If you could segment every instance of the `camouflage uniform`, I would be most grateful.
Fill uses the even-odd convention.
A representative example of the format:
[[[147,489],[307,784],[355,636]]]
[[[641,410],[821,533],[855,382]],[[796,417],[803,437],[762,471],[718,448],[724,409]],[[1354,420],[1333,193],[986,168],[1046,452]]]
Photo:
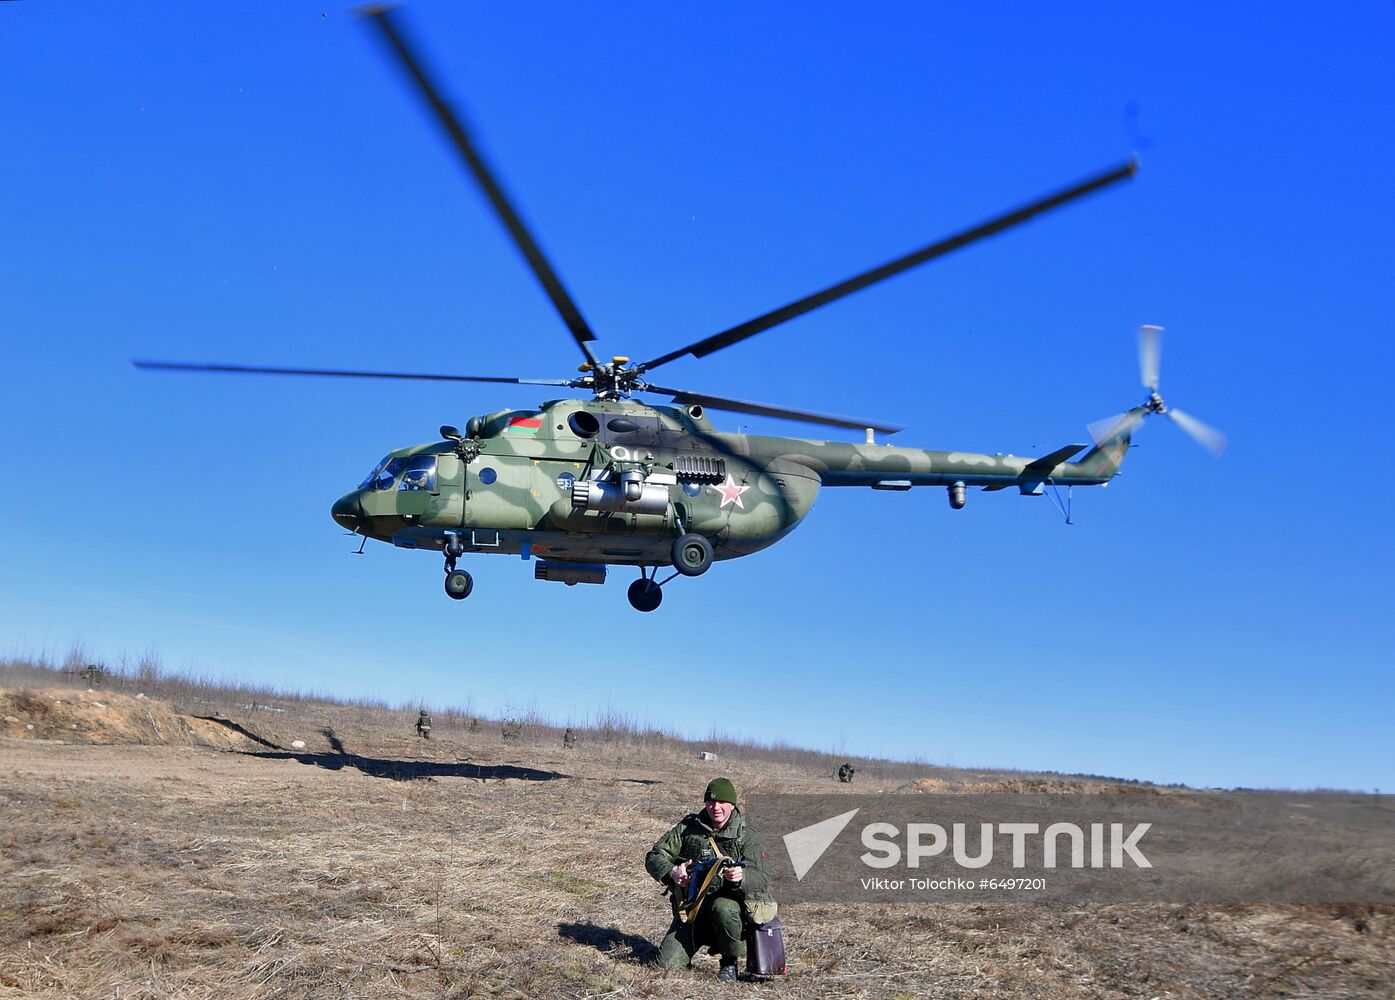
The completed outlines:
[[[855,771],[851,764],[846,762],[838,769],[838,780],[842,783],[848,783],[852,782]]]
[[[424,739],[429,739],[432,728],[432,721],[426,710],[422,708],[416,723],[416,730],[419,736]]]
[[[646,858],[645,868],[658,881],[670,885],[669,874],[674,867],[686,860],[700,860],[714,856],[708,837],[713,837],[722,854],[745,861],[742,881],[737,885],[724,884],[719,891],[708,897],[693,924],[685,924],[677,917],[677,896],[673,897],[674,917],[660,947],[659,964],[664,969],[687,964],[700,947],[709,947],[726,961],[744,958],[746,950],[742,932],[742,907],[774,901],[764,864],[767,854],[763,838],[744,818],[739,808],[734,808],[730,819],[720,832],[711,829],[706,811],[688,815],[655,843]]]

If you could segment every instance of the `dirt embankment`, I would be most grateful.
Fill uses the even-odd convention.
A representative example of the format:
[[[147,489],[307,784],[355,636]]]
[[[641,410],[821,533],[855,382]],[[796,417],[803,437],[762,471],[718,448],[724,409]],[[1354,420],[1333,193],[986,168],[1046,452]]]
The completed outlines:
[[[245,732],[214,719],[205,719],[180,713],[157,699],[90,690],[85,692],[60,688],[23,688],[15,690],[0,689],[0,735],[86,744],[132,744],[217,747],[227,749],[246,749],[257,745]]]

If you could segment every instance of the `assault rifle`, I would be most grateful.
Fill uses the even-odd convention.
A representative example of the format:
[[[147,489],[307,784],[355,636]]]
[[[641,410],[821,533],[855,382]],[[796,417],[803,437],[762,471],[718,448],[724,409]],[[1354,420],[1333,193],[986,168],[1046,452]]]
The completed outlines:
[[[723,883],[721,874],[724,869],[734,867],[745,867],[745,860],[725,857],[715,857],[694,862],[690,871],[690,877],[685,896],[677,903],[677,913],[681,922],[688,923],[695,919],[704,901],[711,895],[718,891]]]

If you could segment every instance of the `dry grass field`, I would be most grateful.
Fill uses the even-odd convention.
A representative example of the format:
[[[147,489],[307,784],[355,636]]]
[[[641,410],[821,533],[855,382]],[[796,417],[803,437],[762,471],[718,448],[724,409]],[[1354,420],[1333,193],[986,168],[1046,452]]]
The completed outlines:
[[[190,998],[778,996],[873,997],[1395,997],[1395,921],[1390,908],[1327,906],[1104,906],[1066,910],[1025,905],[910,907],[791,905],[784,908],[792,974],[778,982],[717,985],[715,957],[666,978],[652,964],[668,905],[640,865],[650,843],[700,798],[702,786],[720,767],[745,791],[837,791],[823,757],[728,746],[717,764],[699,762],[693,746],[638,733],[584,733],[576,750],[563,750],[557,731],[535,726],[506,742],[498,725],[454,717],[427,742],[410,735],[414,713],[300,700],[253,706],[228,699],[138,697],[128,692],[57,687],[0,689],[0,997]],[[858,786],[925,794],[962,784],[989,787],[1062,780],[866,762]]]

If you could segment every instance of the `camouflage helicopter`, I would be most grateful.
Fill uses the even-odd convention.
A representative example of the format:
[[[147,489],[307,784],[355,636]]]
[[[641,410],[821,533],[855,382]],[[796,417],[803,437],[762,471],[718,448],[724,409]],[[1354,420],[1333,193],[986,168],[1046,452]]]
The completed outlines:
[[[659,608],[665,585],[677,578],[702,576],[715,562],[749,555],[782,540],[809,512],[821,486],[900,490],[921,486],[943,486],[953,509],[963,509],[969,488],[1040,496],[1048,486],[1104,485],[1117,473],[1136,428],[1148,414],[1165,414],[1214,452],[1225,446],[1219,433],[1165,403],[1158,392],[1159,327],[1140,330],[1140,369],[1149,397],[1126,413],[1092,427],[1095,445],[1072,444],[1037,458],[904,448],[877,443],[875,434],[894,434],[896,426],[664,387],[647,380],[650,371],[684,356],[705,357],[838,299],[1134,175],[1133,160],[714,335],[639,363],[620,355],[602,361],[591,348],[595,335],[500,186],[474,141],[419,62],[391,11],[374,8],[366,16],[428,106],[543,287],[584,357],[576,378],[550,379],[153,361],[133,362],[145,369],[551,386],[590,392],[590,398],[557,398],[527,409],[501,409],[440,428],[440,441],[392,450],[355,489],[333,502],[332,519],[352,533],[401,547],[443,553],[446,594],[461,601],[473,590],[473,577],[456,563],[465,554],[494,553],[534,560],[535,579],[571,584],[604,584],[610,566],[634,567],[640,575],[628,588],[629,603],[643,613]],[[776,417],[865,432],[863,444],[720,432],[709,420],[708,410]],[[642,403],[632,397],[644,393],[668,396],[669,405]]]

